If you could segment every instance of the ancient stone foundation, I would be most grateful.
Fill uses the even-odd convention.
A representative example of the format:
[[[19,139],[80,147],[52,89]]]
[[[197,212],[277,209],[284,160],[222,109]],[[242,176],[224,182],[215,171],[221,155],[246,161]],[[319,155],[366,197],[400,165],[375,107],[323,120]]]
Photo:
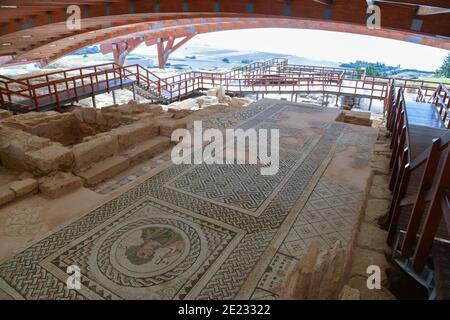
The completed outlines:
[[[77,108],[67,113],[47,112],[35,112],[13,116],[4,116],[0,123],[0,164],[3,172],[8,172],[8,176],[0,191],[0,205],[10,202],[19,197],[37,192],[51,198],[58,197],[81,186],[93,186],[125,170],[130,166],[158,154],[170,146],[170,134],[174,129],[186,127],[186,122],[182,120],[187,114],[180,111],[164,112],[160,105],[130,103],[120,106],[115,105],[98,110],[90,108]]]
[[[27,195],[39,192],[49,198],[57,198],[82,186],[91,187],[115,176],[133,166],[157,155],[171,146],[171,135],[174,130],[187,127],[193,113],[200,109],[239,108],[247,106],[251,101],[247,99],[232,98],[224,94],[221,88],[208,90],[208,95],[171,104],[166,111],[159,105],[151,104],[141,104],[131,101],[125,105],[113,105],[99,109],[78,107],[68,112],[60,113],[52,111],[44,112],[34,112],[12,116],[8,111],[1,111],[0,116],[0,200],[0,206]]]

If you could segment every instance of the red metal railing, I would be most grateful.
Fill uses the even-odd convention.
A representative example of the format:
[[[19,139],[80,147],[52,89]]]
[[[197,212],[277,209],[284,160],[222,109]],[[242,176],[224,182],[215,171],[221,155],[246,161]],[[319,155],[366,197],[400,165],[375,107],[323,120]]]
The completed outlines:
[[[91,93],[96,94],[96,89],[101,83],[109,93],[111,81],[117,81],[121,87],[124,78],[123,71],[121,67],[114,64],[104,64],[99,65],[54,72],[38,75],[16,80],[4,76],[0,76],[0,102],[5,102],[16,103],[25,102],[29,103],[30,110],[34,110],[38,111],[46,99],[55,101],[58,109],[61,107],[60,101],[64,94],[70,93],[77,102],[82,89],[90,88]]]
[[[367,77],[356,70],[341,68],[334,68],[294,65],[288,63],[287,59],[273,59],[265,62],[256,62],[226,73],[190,72],[179,74],[163,79],[139,65],[121,66],[111,63],[53,72],[29,77],[17,80],[0,76],[0,103],[11,102],[20,103],[26,101],[31,110],[39,110],[45,99],[52,99],[59,109],[62,104],[61,100],[69,91],[78,102],[78,93],[89,87],[93,90],[102,86],[109,92],[109,83],[114,80],[121,89],[126,78],[155,93],[156,98],[163,98],[169,102],[184,98],[199,90],[222,85],[226,91],[238,94],[247,93],[318,93],[333,94],[338,96],[347,94],[381,100],[386,99],[392,80],[388,78],[374,77]],[[404,89],[416,88],[417,80],[400,80]],[[420,81],[420,86],[417,90],[427,89],[433,87],[434,83]]]

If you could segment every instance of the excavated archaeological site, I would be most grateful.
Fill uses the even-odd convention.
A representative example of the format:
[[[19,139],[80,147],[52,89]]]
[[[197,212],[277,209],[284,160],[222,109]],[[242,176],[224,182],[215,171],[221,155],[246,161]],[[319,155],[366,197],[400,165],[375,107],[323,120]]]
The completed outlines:
[[[279,100],[264,99],[257,102],[222,95],[220,88],[205,96],[174,103],[168,106],[133,102],[96,109],[75,107],[66,112],[33,112],[14,116],[3,111],[0,126],[1,189],[0,194],[0,245],[1,271],[0,294],[1,298],[51,298],[117,299],[124,298],[170,299],[190,298],[301,299],[394,299],[386,287],[375,292],[366,288],[366,265],[375,261],[385,269],[393,268],[384,258],[384,232],[376,222],[386,213],[389,194],[384,191],[388,172],[382,151],[389,150],[386,130],[374,128],[369,114]],[[171,134],[177,128],[192,128],[193,120],[202,120],[204,128],[263,128],[280,130],[280,170],[275,176],[259,175],[259,165],[175,165],[170,160]],[[54,287],[49,282],[65,281],[64,270],[72,263],[79,264],[84,277],[82,290],[77,291]],[[164,232],[176,242],[164,245],[148,258],[130,250],[146,243],[145,232],[156,241],[162,241],[156,232]],[[51,290],[32,285],[24,287],[21,283],[30,281],[37,272],[46,272],[43,280]],[[383,272],[383,285],[389,287],[388,279]],[[372,202],[370,208],[365,211],[367,201]],[[24,264],[23,259],[30,259],[30,263]]]

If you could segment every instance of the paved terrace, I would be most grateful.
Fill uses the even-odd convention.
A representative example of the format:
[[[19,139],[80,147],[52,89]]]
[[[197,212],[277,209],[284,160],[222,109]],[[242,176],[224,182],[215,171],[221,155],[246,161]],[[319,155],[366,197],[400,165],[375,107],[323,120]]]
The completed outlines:
[[[260,165],[172,165],[166,153],[158,156],[155,166],[135,180],[103,195],[85,188],[50,202],[38,194],[0,209],[0,297],[36,299],[50,298],[109,299],[143,298],[148,299],[174,299],[277,298],[289,272],[314,240],[323,248],[330,248],[338,240],[347,243],[360,208],[371,172],[369,163],[378,129],[334,122],[340,110],[314,107],[281,101],[264,99],[234,113],[209,115],[204,121],[204,127],[227,128],[280,128],[280,171],[274,176],[260,176]],[[66,290],[67,265],[79,264],[82,275],[82,290]]]

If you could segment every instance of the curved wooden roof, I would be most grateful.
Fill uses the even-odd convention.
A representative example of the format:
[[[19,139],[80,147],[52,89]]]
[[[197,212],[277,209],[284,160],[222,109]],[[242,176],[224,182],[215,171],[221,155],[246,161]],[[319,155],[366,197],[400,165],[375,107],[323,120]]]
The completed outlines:
[[[107,1],[89,0],[0,0],[0,65],[28,61],[41,60],[45,63],[58,59],[66,54],[92,44],[143,37],[149,45],[157,38],[234,29],[251,28],[280,27],[316,29],[365,34],[413,42],[442,48],[450,50],[450,0],[400,0],[396,1],[348,0],[166,0],[113,0]],[[381,10],[381,29],[377,30],[368,29],[366,25],[368,2],[378,5]],[[70,30],[66,24],[68,6],[73,4],[80,6],[82,19],[80,30]]]

